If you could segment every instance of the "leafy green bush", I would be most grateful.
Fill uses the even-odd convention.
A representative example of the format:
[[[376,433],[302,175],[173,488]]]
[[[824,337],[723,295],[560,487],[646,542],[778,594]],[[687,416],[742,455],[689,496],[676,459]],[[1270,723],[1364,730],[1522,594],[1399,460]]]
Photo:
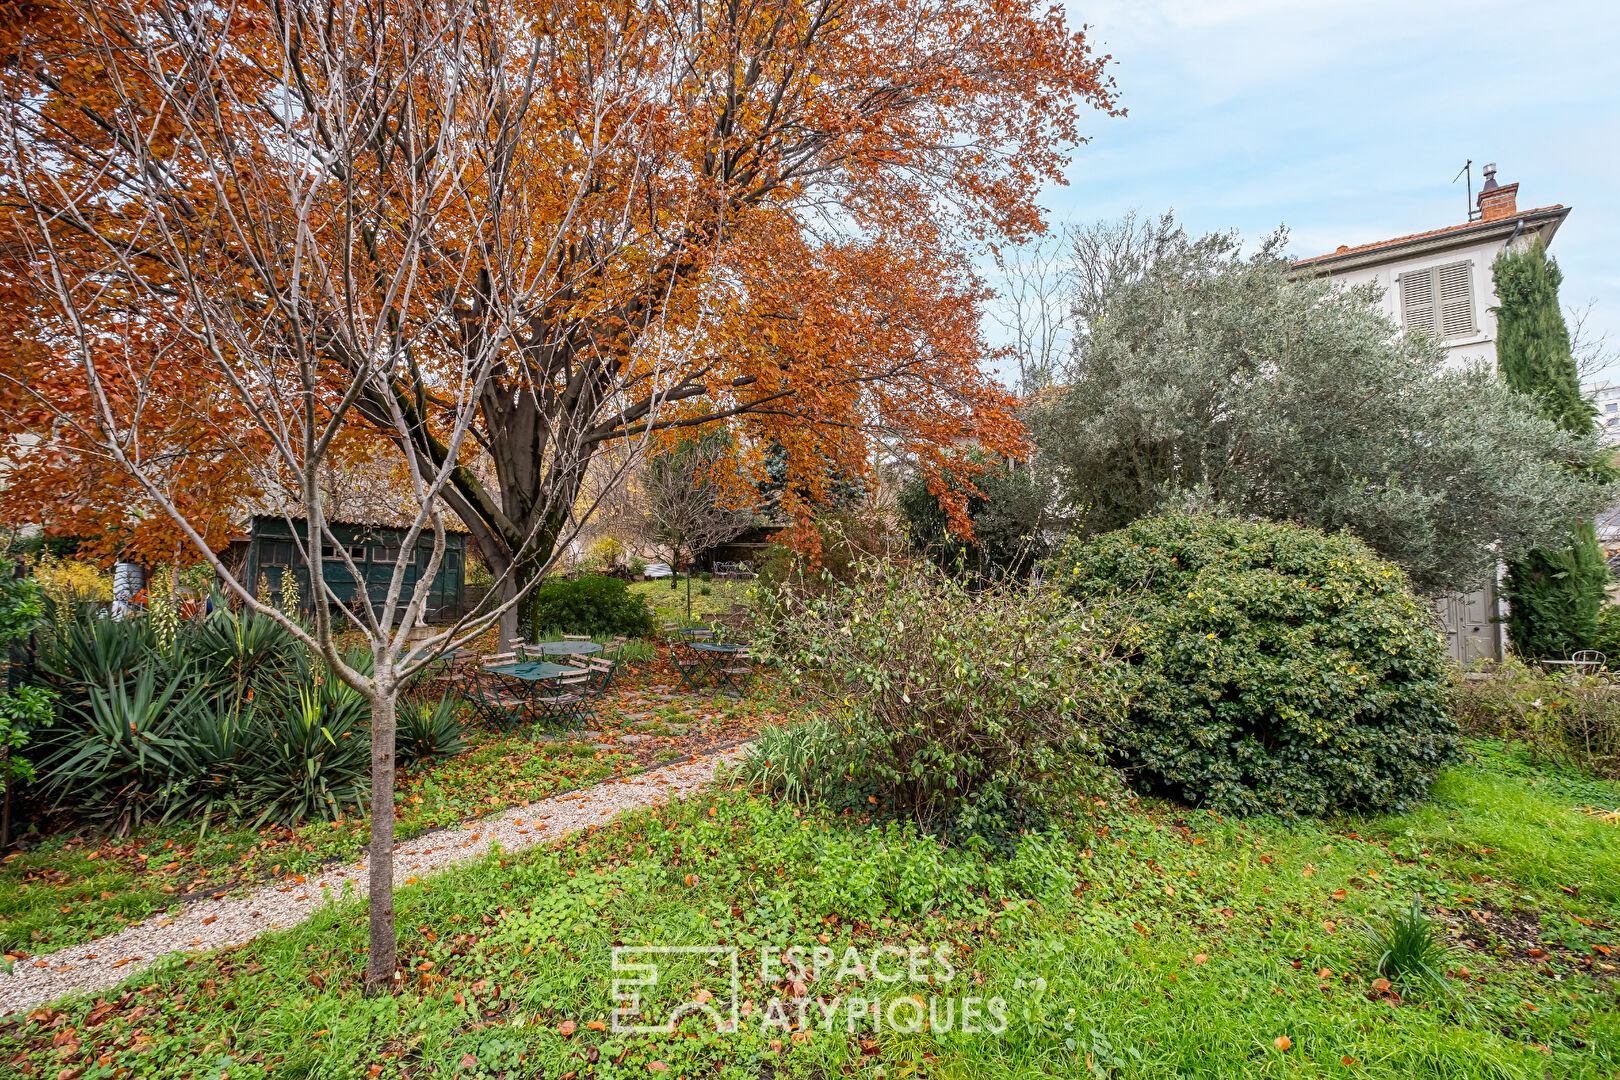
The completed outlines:
[[[1505,662],[1459,678],[1456,695],[1456,716],[1463,729],[1473,735],[1521,742],[1537,757],[1553,760],[1588,775],[1620,780],[1620,688],[1604,675],[1559,676],[1511,657]]]
[[[653,616],[644,596],[632,593],[624,579],[594,575],[571,580],[549,582],[538,588],[532,602],[532,625],[538,627],[557,627],[571,632],[602,636],[621,635],[631,637],[649,636],[654,630]]]
[[[990,589],[974,593],[929,565],[862,558],[851,565],[851,580],[819,596],[783,587],[768,602],[766,653],[821,702],[821,722],[787,728],[754,752],[748,769],[752,778],[811,800],[830,800],[845,786],[866,787],[882,808],[947,832],[1005,838],[1042,821],[1061,793],[1086,773],[1080,766],[1098,745],[1093,733],[1113,705],[1106,650],[1062,597],[1049,589]]]
[[[0,685],[0,792],[7,791],[13,779],[30,780],[34,775],[32,763],[17,752],[28,745],[35,730],[49,725],[54,713],[53,705],[54,695],[43,688],[25,685],[10,689],[9,654],[5,679]],[[43,612],[43,599],[38,585],[30,580],[7,577],[0,579],[0,654],[8,654],[12,643],[26,638],[38,623]]]
[[[1401,571],[1346,534],[1331,536],[1303,527],[1205,516],[1171,516],[1139,520],[1122,530],[1068,546],[1056,564],[1062,588],[1121,636],[1122,653],[1131,665],[1129,713],[1113,747],[1138,786],[1227,813],[1323,814],[1341,809],[1395,810],[1421,799],[1437,768],[1458,759],[1457,727],[1451,718],[1449,666],[1428,604],[1412,594]]]

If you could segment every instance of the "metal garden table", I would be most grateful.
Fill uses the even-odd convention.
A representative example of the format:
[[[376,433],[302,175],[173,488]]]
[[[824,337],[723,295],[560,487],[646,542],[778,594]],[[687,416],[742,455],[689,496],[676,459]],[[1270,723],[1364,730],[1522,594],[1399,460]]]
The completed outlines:
[[[545,661],[531,661],[494,667],[484,668],[482,673],[492,676],[514,698],[521,702],[523,710],[531,720],[538,721],[551,714],[566,715],[570,710],[549,704],[537,695],[539,684],[554,681],[566,676],[577,676],[582,674],[578,669]],[[497,712],[486,704],[486,712]],[[546,706],[537,712],[536,704]]]
[[[732,656],[747,649],[747,645],[740,643],[692,642],[688,647],[694,650],[710,675],[714,678],[716,687],[723,685],[729,688],[738,689],[725,670],[726,663]]]
[[[600,643],[585,641],[548,641],[524,647],[528,651],[538,652],[543,655],[586,655],[601,652],[603,647]]]

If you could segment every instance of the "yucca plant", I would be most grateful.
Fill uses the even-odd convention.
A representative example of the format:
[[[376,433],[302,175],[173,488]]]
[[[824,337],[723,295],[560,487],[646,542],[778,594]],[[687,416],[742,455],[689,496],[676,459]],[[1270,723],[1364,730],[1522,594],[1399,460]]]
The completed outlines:
[[[465,744],[465,730],[453,700],[447,692],[436,702],[413,700],[402,701],[397,715],[396,754],[401,765],[417,764],[435,757],[449,756],[458,753]]]
[[[120,833],[128,831],[154,812],[162,812],[204,780],[208,766],[191,734],[200,703],[198,690],[187,671],[170,672],[160,685],[155,668],[147,665],[131,679],[122,674],[108,674],[105,685],[87,687],[87,699],[69,708],[69,723],[58,730],[41,772],[44,790],[60,806],[69,796],[83,808],[112,816]]]
[[[222,714],[230,714],[240,721],[260,697],[268,695],[277,707],[292,708],[292,689],[305,681],[308,668],[305,646],[271,618],[251,612],[240,613],[222,606],[187,636],[186,649]]]
[[[362,808],[369,802],[370,744],[363,725],[366,710],[364,699],[350,687],[330,691],[331,680],[324,684],[306,683],[297,687],[295,708],[263,714],[255,739],[244,748],[238,772],[244,804],[259,810],[255,824],[273,823],[294,826],[309,819],[339,820],[348,808]]]
[[[1420,897],[1413,896],[1409,908],[1392,910],[1384,919],[1364,925],[1363,932],[1369,950],[1377,955],[1375,971],[1395,984],[1413,988],[1420,983],[1428,983],[1448,990],[1443,973],[1446,961],[1457,947],[1444,940],[1437,925],[1423,914]]]
[[[109,680],[120,680],[139,671],[150,671],[156,668],[171,669],[173,665],[158,651],[154,637],[144,620],[87,619],[69,615],[53,623],[40,652],[39,667],[46,681],[61,692],[68,706],[86,701],[91,688],[108,686]]]

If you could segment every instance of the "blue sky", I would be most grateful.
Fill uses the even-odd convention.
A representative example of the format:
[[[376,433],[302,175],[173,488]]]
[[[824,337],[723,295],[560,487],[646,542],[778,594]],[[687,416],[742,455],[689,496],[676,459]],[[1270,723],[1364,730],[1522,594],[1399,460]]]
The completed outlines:
[[[1085,223],[1136,208],[1155,213],[1171,206],[1190,232],[1236,227],[1248,238],[1286,223],[1301,257],[1464,221],[1465,187],[1451,178],[1472,157],[1477,192],[1480,164],[1495,161],[1501,183],[1519,182],[1520,208],[1560,204],[1574,207],[1551,248],[1565,273],[1564,303],[1596,302],[1589,324],[1620,346],[1620,4],[1613,0],[1561,0],[1549,3],[1431,0],[1066,0],[1070,22],[1089,24],[1097,52],[1113,54],[1125,119],[1094,118],[1087,125],[1093,141],[1075,150],[1066,186],[1049,188],[1043,200],[1055,222]]]

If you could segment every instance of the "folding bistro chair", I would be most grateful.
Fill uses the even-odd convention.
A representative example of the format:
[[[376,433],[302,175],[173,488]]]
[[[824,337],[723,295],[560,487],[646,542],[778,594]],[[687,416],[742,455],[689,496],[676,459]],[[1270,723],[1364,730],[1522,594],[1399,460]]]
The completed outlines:
[[[593,693],[599,697],[607,691],[611,685],[615,668],[615,662],[602,659],[593,658],[589,662],[589,667],[593,674],[599,677],[599,683],[593,683]]]
[[[727,666],[721,666],[718,671],[720,683],[726,689],[734,692],[741,696],[745,682],[753,673],[753,667],[745,662],[752,659],[750,650],[744,649],[731,654],[726,660]]]
[[[490,669],[514,663],[514,654],[506,653],[482,658],[478,669],[466,682],[472,687],[474,708],[489,728],[503,733],[514,730],[529,717],[529,703],[515,694]]]
[[[575,676],[566,676],[558,679],[556,693],[543,694],[531,699],[539,719],[547,722],[556,721],[565,727],[580,719],[586,702],[586,693],[589,689],[590,677],[588,673]]]
[[[592,640],[590,635],[576,635],[562,634],[560,640],[567,641],[578,641],[589,642]]]
[[[699,689],[695,677],[701,674],[702,662],[692,654],[683,660],[679,643],[671,642],[670,647],[671,659],[679,675],[679,688],[694,690]]]
[[[1601,670],[1606,660],[1605,654],[1595,650],[1580,650],[1570,654],[1570,658],[1573,663],[1573,668],[1576,673],[1582,675],[1595,674]]]

